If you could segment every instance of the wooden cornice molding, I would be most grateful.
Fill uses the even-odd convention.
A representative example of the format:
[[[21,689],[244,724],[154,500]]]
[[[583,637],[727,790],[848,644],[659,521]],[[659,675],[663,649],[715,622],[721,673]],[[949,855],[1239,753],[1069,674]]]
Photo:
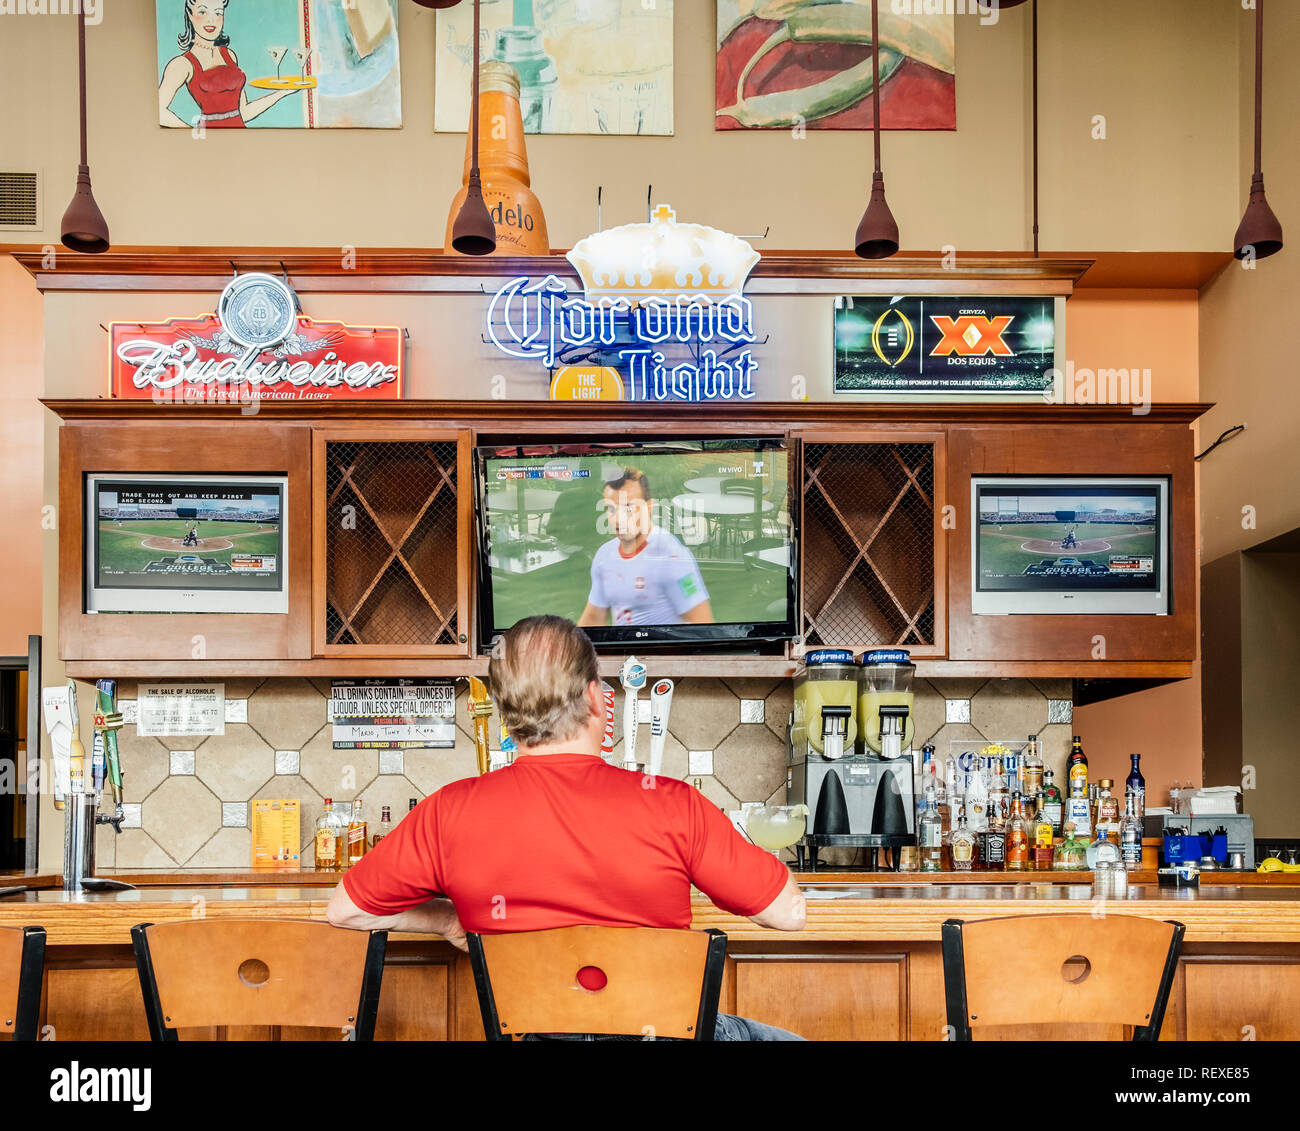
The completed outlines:
[[[470,257],[418,249],[353,249],[346,254],[338,249],[195,248],[128,248],[91,256],[59,251],[51,267],[41,251],[16,249],[13,256],[34,278],[41,291],[113,290],[130,291],[219,290],[236,271],[286,272],[295,288],[305,291],[437,291],[440,279],[553,275],[575,280],[579,277],[562,253],[535,257]],[[849,253],[775,251],[764,254],[750,278],[860,281],[907,280],[994,281],[1008,285],[1057,283],[1066,294],[1093,265],[1094,259],[1079,256],[1033,258],[1023,255],[986,253],[958,254],[952,257],[923,252],[900,255],[884,261],[865,261]]]
[[[915,403],[847,401],[825,402],[759,402],[704,404],[676,402],[582,402],[473,400],[303,401],[260,403],[253,413],[239,404],[177,403],[105,398],[43,400],[45,406],[65,421],[283,420],[326,426],[344,421],[383,421],[424,422],[437,427],[469,427],[479,431],[518,429],[534,437],[542,430],[616,425],[659,430],[679,424],[699,430],[738,425],[761,426],[769,432],[798,432],[836,426],[942,424],[1031,424],[1037,426],[1074,423],[1190,424],[1214,406],[1208,403],[1155,403],[1141,416],[1125,405],[1050,405],[1034,402],[1007,404],[933,402]]]

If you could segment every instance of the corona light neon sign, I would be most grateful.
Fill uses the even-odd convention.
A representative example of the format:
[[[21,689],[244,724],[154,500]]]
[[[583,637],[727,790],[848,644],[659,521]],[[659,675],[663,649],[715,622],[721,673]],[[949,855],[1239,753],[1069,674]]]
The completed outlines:
[[[549,370],[577,364],[614,367],[621,375],[624,398],[639,401],[752,399],[755,395],[753,378],[758,366],[749,347],[755,342],[752,303],[742,295],[744,283],[760,256],[743,239],[708,227],[678,224],[671,208],[661,204],[649,223],[628,225],[597,233],[579,242],[567,256],[583,280],[583,297],[571,294],[565,282],[552,274],[536,281],[523,276],[509,281],[494,294],[487,311],[487,334],[492,343],[509,357],[539,362]]]

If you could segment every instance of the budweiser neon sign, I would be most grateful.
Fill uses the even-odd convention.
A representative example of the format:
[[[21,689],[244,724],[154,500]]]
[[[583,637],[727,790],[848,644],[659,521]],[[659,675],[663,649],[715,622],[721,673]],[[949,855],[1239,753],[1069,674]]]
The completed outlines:
[[[122,398],[185,401],[396,399],[402,396],[403,333],[397,327],[362,327],[313,320],[298,313],[296,299],[289,286],[271,275],[240,275],[224,290],[216,313],[152,323],[113,322],[109,325],[111,357],[111,395]]]

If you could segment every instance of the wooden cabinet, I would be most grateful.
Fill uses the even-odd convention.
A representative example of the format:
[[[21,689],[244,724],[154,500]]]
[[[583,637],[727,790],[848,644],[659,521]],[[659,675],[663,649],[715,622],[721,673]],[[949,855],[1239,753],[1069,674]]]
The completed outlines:
[[[945,544],[940,528],[945,491],[945,445],[943,432],[811,432],[799,434],[801,501],[801,623],[804,648],[841,647],[857,651],[895,645],[921,657],[942,656],[946,650],[946,607]]]
[[[473,492],[469,431],[406,426],[317,428],[313,436],[313,475],[318,484],[313,507],[314,580],[313,623],[314,652],[319,656],[469,656],[471,647],[472,523]]]
[[[59,432],[59,656],[70,661],[156,660],[210,663],[258,658],[267,661],[304,660],[311,657],[311,530],[307,521],[312,495],[311,430],[303,424],[240,419],[237,427],[212,422],[132,419],[67,423]],[[85,612],[84,555],[87,529],[85,476],[94,473],[257,474],[286,475],[288,516],[286,541],[288,613],[130,613],[98,614]]]
[[[1195,659],[1197,646],[1195,470],[1192,433],[1186,422],[1100,421],[1088,428],[1072,423],[1052,424],[1050,414],[1040,422],[989,426],[954,425],[948,429],[948,492],[956,518],[951,530],[948,581],[948,659],[960,661],[1084,661],[1073,674],[1083,678],[1108,665],[1142,663],[1158,665]],[[972,547],[971,478],[982,474],[1037,475],[1137,475],[1170,477],[1170,519],[1172,535],[1170,559],[1171,613],[1167,615],[972,615]]]

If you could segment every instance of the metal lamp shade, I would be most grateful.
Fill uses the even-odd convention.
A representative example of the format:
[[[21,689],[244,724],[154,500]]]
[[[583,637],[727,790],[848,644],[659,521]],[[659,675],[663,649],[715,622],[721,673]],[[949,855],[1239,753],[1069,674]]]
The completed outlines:
[[[1234,237],[1234,254],[1237,259],[1245,258],[1253,251],[1254,259],[1261,259],[1273,255],[1284,247],[1281,225],[1266,199],[1262,174],[1257,173],[1252,178],[1250,195],[1244,215]]]
[[[84,253],[95,254],[107,251],[110,246],[108,226],[93,196],[88,166],[81,164],[79,169],[75,194],[62,219],[61,230],[61,241],[68,249]]]
[[[496,233],[494,223],[483,198],[480,178],[475,172],[470,178],[466,196],[453,226],[452,246],[455,251],[464,255],[480,256],[492,254],[496,247]]]
[[[855,240],[855,254],[866,259],[881,259],[890,257],[899,251],[898,227],[886,202],[882,175],[878,172],[874,175],[870,200],[857,229]]]

